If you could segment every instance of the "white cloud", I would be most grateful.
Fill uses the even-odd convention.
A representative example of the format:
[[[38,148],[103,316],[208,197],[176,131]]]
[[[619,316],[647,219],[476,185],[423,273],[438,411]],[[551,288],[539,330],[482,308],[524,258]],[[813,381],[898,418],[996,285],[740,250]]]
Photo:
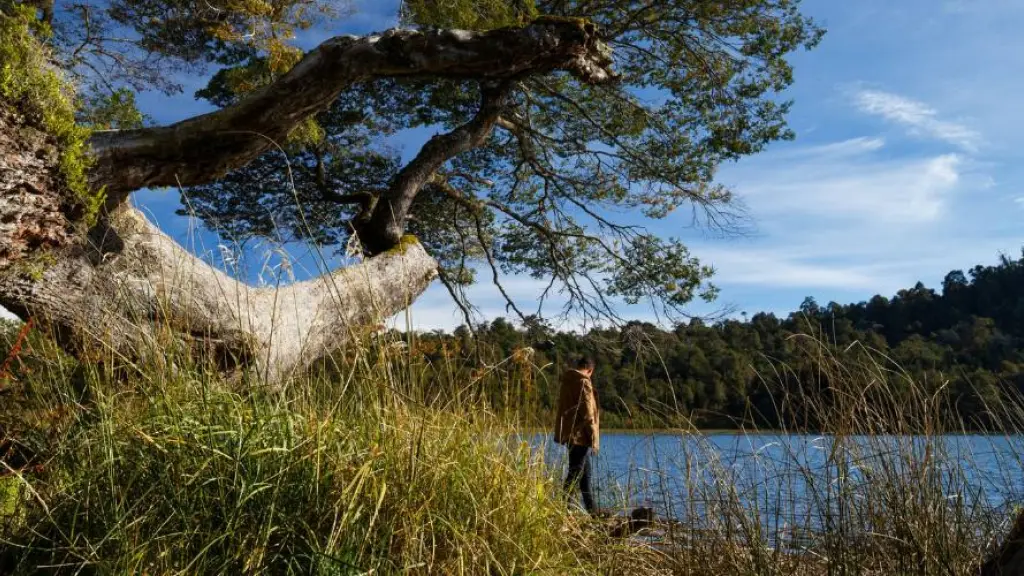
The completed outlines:
[[[759,231],[753,238],[725,244],[707,241],[692,242],[690,251],[717,270],[713,281],[722,288],[721,298],[727,302],[740,294],[747,301],[764,295],[803,292],[827,300],[848,301],[877,293],[891,294],[920,280],[933,285],[949,270],[992,260],[1001,251],[1012,249],[1015,242],[1001,230],[977,225],[987,220],[987,199],[999,194],[989,171],[992,166],[959,154],[907,154],[889,148],[882,138],[862,137],[809,146],[786,147],[743,161],[723,171],[722,181],[732,187],[744,202]],[[1024,195],[1017,201],[1024,207]]]
[[[855,93],[854,97],[855,103],[860,110],[866,113],[878,116],[906,127],[914,135],[933,138],[952,144],[966,151],[976,152],[983,138],[977,131],[963,124],[939,118],[938,111],[922,102],[884,91],[864,89]]]
[[[822,230],[809,228],[789,236],[779,235],[757,245],[748,243],[719,246],[702,245],[693,249],[704,262],[714,265],[716,272],[713,281],[723,288],[722,298],[729,301],[735,291],[749,292],[752,287],[758,292],[798,290],[821,296],[825,300],[837,298],[829,295],[858,293],[865,297],[875,294],[892,294],[919,281],[934,287],[949,270],[968,268],[980,263],[993,262],[999,253],[1016,253],[1019,242],[1004,237],[974,238],[965,243],[960,237],[940,232],[904,236],[898,231],[885,235],[863,234],[851,229]]]
[[[876,268],[861,266],[824,265],[805,261],[801,258],[784,250],[774,250],[742,248],[715,248],[703,247],[698,251],[702,260],[712,264],[716,270],[714,281],[721,284],[752,285],[775,288],[830,288],[849,289],[877,287],[884,278],[884,271]]]
[[[885,146],[885,139],[880,137],[858,137],[845,140],[812,146],[805,146],[785,149],[765,154],[771,156],[774,162],[784,161],[789,162],[798,160],[831,158],[835,159],[861,155],[879,150]]]
[[[16,319],[16,316],[0,305],[0,319],[11,320]]]
[[[986,0],[984,3],[977,0],[946,0],[941,4],[943,12],[961,17],[965,15],[972,15],[980,13],[989,14],[993,13],[1006,15],[1006,12],[1020,11],[1022,6],[1018,0]]]
[[[741,165],[724,176],[750,207],[755,221],[761,222],[771,215],[806,216],[836,221],[890,224],[897,221],[902,225],[935,221],[943,215],[950,198],[963,184],[964,160],[956,154],[894,159],[878,153],[883,147],[882,140],[859,138],[775,155],[769,154]]]
[[[724,170],[721,181],[730,185],[744,201],[761,233],[747,241],[724,243],[704,239],[691,242],[692,253],[717,269],[713,281],[723,289],[722,302],[731,302],[734,292],[805,290],[818,295],[891,293],[935,272],[943,275],[952,261],[963,267],[980,261],[977,254],[993,256],[1006,246],[1000,242],[973,243],[968,254],[953,253],[957,239],[949,227],[959,193],[992,186],[987,175],[979,174],[977,164],[955,154],[894,157],[881,137],[861,137],[810,146],[790,146],[745,160]],[[451,328],[462,323],[462,317],[441,285],[435,284],[411,307],[410,319],[413,329]],[[514,317],[490,282],[490,272],[479,275],[480,284],[470,289],[469,295],[485,318]],[[508,292],[527,314],[533,312],[545,282],[524,277],[502,279]],[[556,297],[544,309],[549,314],[557,312],[562,301]],[[662,234],[678,233],[677,223],[666,222]],[[392,325],[403,328],[409,324],[403,314],[393,319]],[[641,315],[649,311],[629,309],[628,316]]]

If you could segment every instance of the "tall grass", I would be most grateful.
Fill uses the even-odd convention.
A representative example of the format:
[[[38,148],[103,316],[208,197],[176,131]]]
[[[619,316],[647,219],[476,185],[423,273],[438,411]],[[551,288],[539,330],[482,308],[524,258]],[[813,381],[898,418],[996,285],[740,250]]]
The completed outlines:
[[[814,423],[814,427],[772,431],[742,430],[735,436],[705,436],[688,429],[661,436],[658,442],[641,443],[633,465],[619,473],[618,491],[622,500],[646,500],[677,521],[658,533],[660,564],[677,574],[767,575],[772,574],[977,574],[979,563],[1005,535],[1024,492],[1024,413],[1017,398],[1002,398],[986,407],[999,432],[986,436],[969,435],[954,406],[945,405],[938,393],[944,382],[915,382],[883,355],[856,346],[842,350],[810,336],[800,336],[807,351],[817,358],[818,377],[775,397],[780,412],[803,415],[798,421]],[[765,380],[785,381],[787,367],[781,366]]]
[[[554,574],[587,572],[573,553],[582,537],[547,469],[528,445],[512,442],[510,423],[488,412],[483,405],[431,409],[412,397],[409,366],[400,352],[366,357],[332,374],[294,383],[282,392],[250,391],[243,383],[230,386],[196,368],[165,372],[148,371],[126,383],[97,373],[84,375],[92,391],[89,406],[81,406],[69,374],[34,374],[50,387],[35,386],[18,409],[2,415],[22,436],[60,429],[60,436],[28,442],[38,456],[36,472],[8,469],[4,485],[2,573],[150,574]]]
[[[182,357],[171,372],[165,362],[124,373],[100,373],[62,357],[44,338],[33,339],[27,367],[0,406],[4,470],[0,483],[0,574],[670,574],[703,575],[861,574],[971,574],[1005,533],[1024,485],[1023,411],[1011,398],[992,403],[989,416],[1001,432],[985,437],[968,436],[954,408],[939,401],[942,382],[915,382],[880,354],[857,347],[841,350],[808,336],[802,341],[819,365],[818,378],[777,396],[778,409],[815,423],[815,430],[745,430],[734,436],[707,436],[689,428],[665,432],[603,482],[605,507],[622,508],[648,502],[671,520],[627,539],[610,537],[607,523],[593,522],[567,508],[560,488],[561,460],[549,461],[517,433],[524,416],[544,421],[535,394],[553,368],[532,366],[528,352],[476,371],[467,382],[461,361],[446,356],[431,365],[417,351],[414,337],[355,342],[335,362],[279,391],[227,381]],[[606,439],[601,461],[629,460]],[[790,381],[781,365],[765,381]]]

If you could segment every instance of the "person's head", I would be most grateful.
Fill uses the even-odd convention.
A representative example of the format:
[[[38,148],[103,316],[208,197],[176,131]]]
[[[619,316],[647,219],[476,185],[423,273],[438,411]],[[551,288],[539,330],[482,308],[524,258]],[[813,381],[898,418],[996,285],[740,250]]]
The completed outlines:
[[[595,367],[595,363],[592,357],[585,355],[578,357],[575,363],[575,368],[576,370],[589,376],[589,375],[593,373]]]

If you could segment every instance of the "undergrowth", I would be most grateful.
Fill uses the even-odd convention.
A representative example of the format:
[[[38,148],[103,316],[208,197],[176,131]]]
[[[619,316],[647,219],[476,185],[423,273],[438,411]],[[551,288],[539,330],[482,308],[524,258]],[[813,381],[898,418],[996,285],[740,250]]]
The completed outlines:
[[[509,441],[509,424],[490,414],[429,409],[386,392],[402,386],[390,361],[356,367],[345,376],[301,383],[279,393],[249,391],[244,385],[229,386],[190,368],[173,377],[154,372],[130,386],[101,374],[83,374],[91,389],[89,406],[81,406],[71,377],[63,387],[37,388],[19,409],[21,414],[4,413],[7,422],[35,412],[63,433],[29,442],[38,471],[11,470],[4,482],[6,517],[2,573],[155,574],[554,574],[585,573],[571,552],[579,535],[545,467],[527,445]],[[41,427],[23,423],[18,427],[22,435]]]

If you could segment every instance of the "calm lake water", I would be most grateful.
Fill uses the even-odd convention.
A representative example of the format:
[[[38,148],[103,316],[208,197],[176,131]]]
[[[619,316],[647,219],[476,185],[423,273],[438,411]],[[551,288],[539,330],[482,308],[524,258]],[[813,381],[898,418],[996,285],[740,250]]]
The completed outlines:
[[[963,514],[1002,513],[1015,504],[1024,503],[1024,437],[962,435],[931,438],[904,436],[863,436],[838,439],[829,436],[727,433],[699,435],[648,433],[602,433],[600,453],[592,459],[600,504],[609,507],[647,505],[672,518],[695,520],[714,516],[745,515],[770,528],[784,523],[819,529],[829,510],[835,513],[838,506],[854,507],[872,500],[879,502],[878,491],[898,486],[901,500],[919,498],[930,489]],[[534,435],[529,440],[553,464],[565,469],[565,448],[551,443],[549,435]]]

